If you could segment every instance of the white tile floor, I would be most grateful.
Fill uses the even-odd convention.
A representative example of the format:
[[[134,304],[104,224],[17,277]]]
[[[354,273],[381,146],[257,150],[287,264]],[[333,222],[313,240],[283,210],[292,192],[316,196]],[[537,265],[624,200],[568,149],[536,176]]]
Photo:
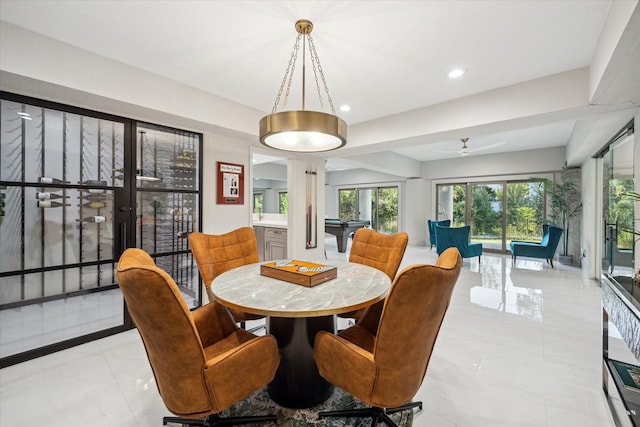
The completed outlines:
[[[424,410],[416,415],[414,425],[418,427],[521,426],[605,427],[614,425],[601,388],[601,292],[597,282],[584,278],[579,269],[558,265],[553,269],[538,260],[519,260],[514,268],[509,256],[484,254],[480,265],[477,259],[466,260],[438,339],[424,382],[416,397],[424,402]],[[162,417],[168,414],[157,392],[152,374],[137,332],[134,330],[0,370],[0,427],[37,426],[160,426]],[[423,247],[408,247],[402,266],[418,263],[433,263],[436,258],[435,252]],[[335,251],[335,238],[327,239],[328,259],[347,258]]]

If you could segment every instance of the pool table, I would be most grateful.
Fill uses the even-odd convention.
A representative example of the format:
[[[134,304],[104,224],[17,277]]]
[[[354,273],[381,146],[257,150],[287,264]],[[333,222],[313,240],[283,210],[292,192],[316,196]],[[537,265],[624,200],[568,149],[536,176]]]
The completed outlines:
[[[343,254],[346,251],[348,239],[350,235],[358,229],[361,228],[370,226],[370,220],[351,220],[329,219],[325,219],[325,232],[336,236],[338,251]]]

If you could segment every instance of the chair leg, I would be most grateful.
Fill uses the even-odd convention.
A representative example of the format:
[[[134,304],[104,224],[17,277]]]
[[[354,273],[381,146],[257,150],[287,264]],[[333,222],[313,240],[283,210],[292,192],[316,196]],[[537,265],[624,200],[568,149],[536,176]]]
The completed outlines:
[[[387,409],[373,406],[371,407],[333,411],[321,412],[317,415],[319,419],[330,417],[363,418],[372,418],[372,422],[371,427],[376,426],[379,421],[384,423],[390,427],[400,427],[388,416],[390,415],[404,410],[408,410],[417,407],[422,411],[422,401],[417,402],[410,402],[404,405],[394,408]]]
[[[206,418],[198,418],[190,419],[178,417],[163,417],[163,425],[168,425],[168,423],[186,425],[201,426],[205,426]]]
[[[266,324],[262,324],[260,325],[259,325],[247,330],[247,331],[251,333],[255,333],[258,331],[263,330],[261,329],[266,329]]]
[[[167,425],[167,423],[174,423],[183,425],[187,425],[207,427],[227,426],[236,425],[242,425],[251,423],[268,422],[277,423],[277,416],[273,415],[257,416],[247,416],[222,418],[217,414],[213,414],[205,418],[190,419],[178,417],[163,417],[163,425]]]
[[[549,258],[548,260],[549,264],[550,262],[551,268],[553,268],[553,259],[551,258]]]
[[[399,412],[404,410],[416,408],[416,406],[419,410],[423,410],[423,406],[422,401],[419,401],[415,402],[410,402],[401,406],[393,408],[387,409],[386,412],[387,414],[391,414]]]

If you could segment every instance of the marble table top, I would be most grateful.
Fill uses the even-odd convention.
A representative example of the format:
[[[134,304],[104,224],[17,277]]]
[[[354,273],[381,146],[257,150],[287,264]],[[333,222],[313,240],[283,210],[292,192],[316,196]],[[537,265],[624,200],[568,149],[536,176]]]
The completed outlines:
[[[341,261],[312,261],[337,267],[337,278],[313,287],[307,287],[260,275],[260,263],[251,264],[225,272],[214,279],[211,286],[211,290],[217,301],[226,306],[240,311],[267,316],[286,317],[312,317],[343,313],[366,307],[384,298],[390,286],[391,281],[387,275],[377,269],[359,264]]]

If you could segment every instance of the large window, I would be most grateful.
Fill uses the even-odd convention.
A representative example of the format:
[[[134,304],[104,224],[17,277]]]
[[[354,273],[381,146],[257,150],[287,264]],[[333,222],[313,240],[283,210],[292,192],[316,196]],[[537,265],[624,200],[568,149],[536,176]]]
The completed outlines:
[[[545,208],[544,185],[538,181],[514,181],[512,182],[464,183],[452,184],[442,184],[437,186],[437,220],[451,219],[454,227],[466,225],[471,225],[471,241],[482,243],[484,248],[504,251],[511,240],[539,241],[542,233],[542,225],[545,214]]]
[[[350,189],[339,189],[339,215],[341,220],[350,220],[355,219],[371,221],[371,228],[382,233],[394,233],[398,231],[398,186],[391,186],[389,187],[382,187]]]

